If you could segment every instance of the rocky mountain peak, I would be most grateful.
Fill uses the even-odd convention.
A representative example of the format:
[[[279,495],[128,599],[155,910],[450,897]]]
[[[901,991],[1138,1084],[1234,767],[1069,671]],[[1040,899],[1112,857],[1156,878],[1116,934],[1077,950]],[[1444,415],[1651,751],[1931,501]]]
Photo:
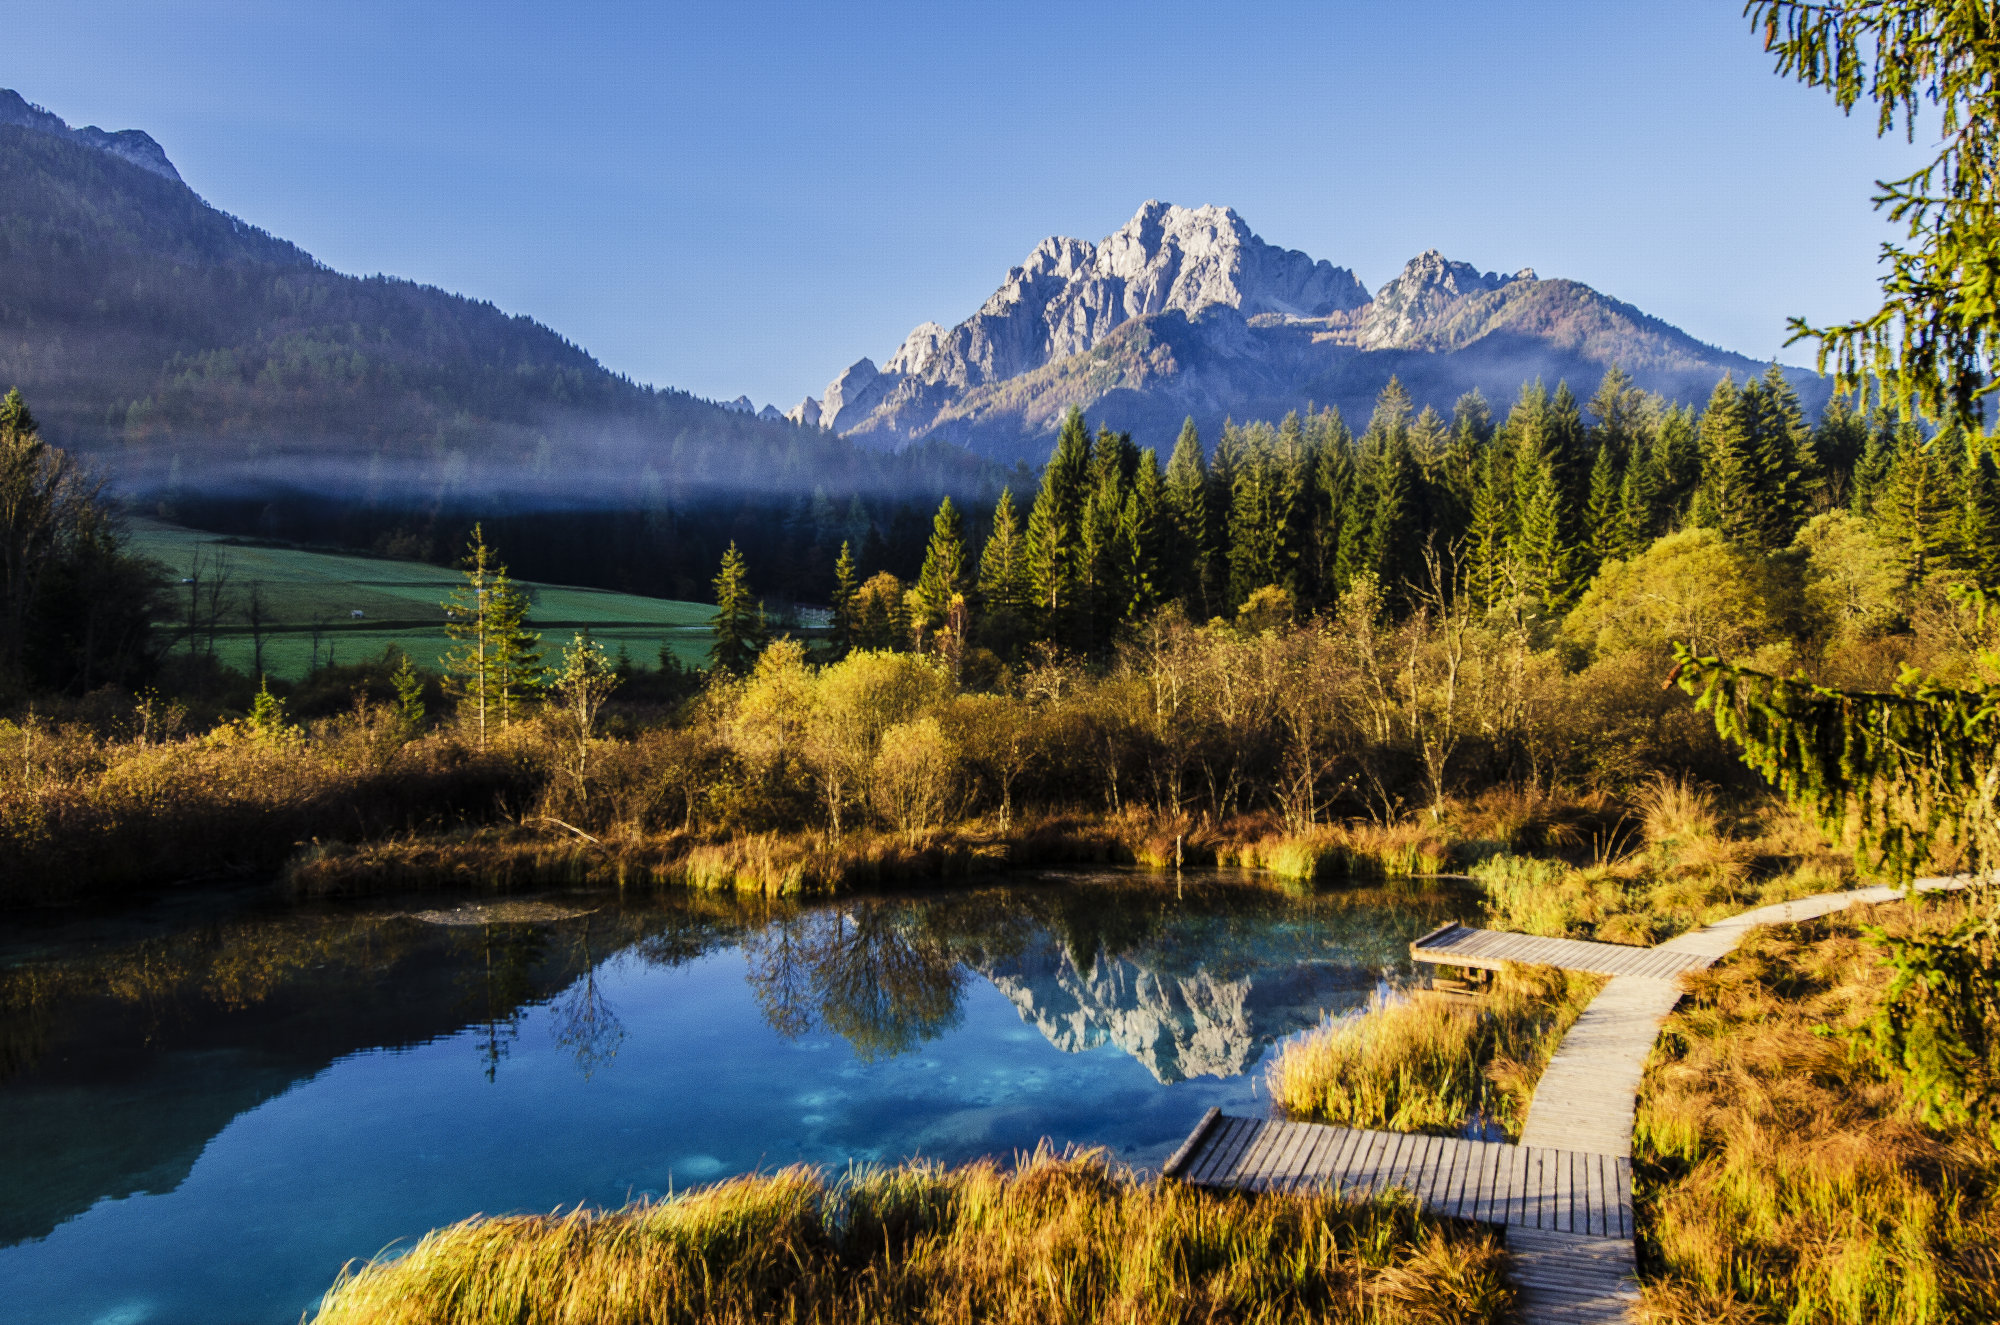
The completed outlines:
[[[1438,317],[1466,297],[1496,290],[1515,281],[1536,279],[1533,269],[1526,269],[1510,277],[1481,271],[1469,264],[1450,260],[1436,249],[1427,250],[1409,261],[1400,274],[1379,289],[1362,322],[1358,343],[1369,350],[1415,345]]]
[[[819,405],[822,426],[850,432],[883,404],[906,414],[956,392],[1012,378],[1059,359],[1090,351],[1127,322],[1175,312],[1191,320],[1221,308],[1246,317],[1270,313],[1289,318],[1319,318],[1365,305],[1368,293],[1352,272],[1294,250],[1282,249],[1262,241],[1232,209],[1214,206],[1187,208],[1149,199],[1123,227],[1096,243],[1055,235],[1041,241],[972,317],[948,329],[932,321],[919,325],[880,371],[864,359],[830,384]]]
[[[18,92],[0,88],[0,125],[11,125],[46,133],[102,151],[175,182],[181,182],[181,178],[159,144],[145,132],[138,130],[107,131],[93,126],[75,130],[59,117],[26,101]]]

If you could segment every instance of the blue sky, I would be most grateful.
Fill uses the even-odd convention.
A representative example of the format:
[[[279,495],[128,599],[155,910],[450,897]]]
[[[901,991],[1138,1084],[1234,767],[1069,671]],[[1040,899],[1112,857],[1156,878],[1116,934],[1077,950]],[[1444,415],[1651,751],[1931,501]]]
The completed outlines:
[[[1874,308],[1875,249],[1889,231],[1869,207],[1872,180],[1913,164],[1918,152],[1774,75],[1732,0],[1496,0],[1198,4],[877,4],[347,3],[65,2],[10,5],[3,84],[75,123],[149,130],[208,201],[302,245],[339,270],[409,276],[535,316],[637,380],[787,407],[864,353],[881,360],[918,321],[966,317],[1044,234],[1101,238],[1148,199],[1233,205],[1263,238],[1351,267],[1372,288],[1429,246],[1482,267],[1580,279],[1734,351],[1804,362],[1800,348],[1781,352],[1786,315],[1842,319]]]

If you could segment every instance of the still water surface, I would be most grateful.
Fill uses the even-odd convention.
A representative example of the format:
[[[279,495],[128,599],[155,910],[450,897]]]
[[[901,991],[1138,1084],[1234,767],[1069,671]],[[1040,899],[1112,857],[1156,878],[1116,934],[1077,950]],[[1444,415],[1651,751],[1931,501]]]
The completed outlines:
[[[1298,895],[1244,877],[1210,875],[1185,885],[1117,874],[1072,874],[944,893],[793,907],[701,897],[568,895],[479,907],[437,901],[312,908],[181,903],[160,912],[10,929],[0,948],[0,1321],[125,1325],[297,1322],[344,1262],[473,1214],[603,1204],[781,1165],[1010,1156],[1043,1140],[1104,1147],[1131,1165],[1157,1166],[1207,1106],[1259,1113],[1270,1045],[1404,977],[1407,942],[1453,909],[1449,895],[1397,890]]]

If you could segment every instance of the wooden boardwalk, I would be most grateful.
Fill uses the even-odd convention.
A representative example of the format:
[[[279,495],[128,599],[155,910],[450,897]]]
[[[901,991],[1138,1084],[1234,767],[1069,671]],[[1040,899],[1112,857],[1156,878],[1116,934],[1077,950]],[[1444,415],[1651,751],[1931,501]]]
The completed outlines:
[[[1816,896],[1758,908],[1647,949],[1444,926],[1411,944],[1413,959],[1434,964],[1495,970],[1513,962],[1551,965],[1613,977],[1563,1038],[1539,1082],[1518,1145],[1228,1117],[1211,1108],[1163,1170],[1195,1185],[1253,1191],[1335,1190],[1358,1195],[1401,1187],[1437,1214],[1504,1227],[1523,1320],[1532,1325],[1627,1321],[1637,1296],[1630,1155],[1637,1094],[1658,1030],[1681,996],[1679,977],[1725,957],[1756,925],[1804,921],[1855,905],[1896,900],[1900,890],[1878,887]],[[1965,876],[1917,881],[1918,891],[1958,889],[1971,883]]]
[[[1696,951],[1640,947],[1474,929],[1454,922],[1422,936],[1410,945],[1411,958],[1420,963],[1499,971],[1510,964],[1548,965],[1568,970],[1614,976],[1634,976],[1657,979],[1673,979],[1686,970],[1705,968],[1716,958]]]
[[[1400,1187],[1412,1193],[1427,1209],[1446,1217],[1601,1238],[1633,1238],[1631,1166],[1628,1159],[1590,1153],[1408,1133],[1341,1128],[1317,1124],[1229,1117],[1212,1108],[1163,1171],[1193,1185],[1251,1191],[1297,1192],[1324,1189],[1360,1196]]]

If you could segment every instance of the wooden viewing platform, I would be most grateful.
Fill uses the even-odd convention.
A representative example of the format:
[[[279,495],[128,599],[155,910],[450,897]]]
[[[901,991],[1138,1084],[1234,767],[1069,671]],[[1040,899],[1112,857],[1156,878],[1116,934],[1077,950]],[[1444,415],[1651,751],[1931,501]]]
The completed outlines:
[[[1229,1117],[1212,1108],[1163,1171],[1193,1185],[1251,1191],[1301,1192],[1323,1188],[1359,1196],[1401,1187],[1409,1191],[1428,1209],[1446,1217],[1604,1238],[1630,1239],[1633,1235],[1631,1166],[1628,1159],[1589,1153],[1419,1134],[1340,1128],[1327,1125]]]
[[[1641,947],[1482,930],[1451,922],[1422,936],[1410,944],[1410,953],[1415,962],[1497,972],[1511,963],[1549,966],[1586,973],[1672,980],[1684,972],[1704,968],[1716,960],[1716,956],[1696,951]]]

